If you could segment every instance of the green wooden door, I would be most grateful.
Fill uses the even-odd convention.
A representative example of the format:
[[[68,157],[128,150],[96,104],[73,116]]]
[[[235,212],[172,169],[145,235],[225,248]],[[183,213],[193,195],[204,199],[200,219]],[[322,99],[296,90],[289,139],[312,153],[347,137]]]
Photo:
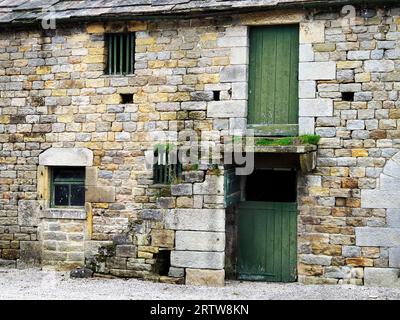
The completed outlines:
[[[249,78],[249,107],[248,122],[250,126],[258,131],[263,135],[279,136],[292,135],[297,135],[298,131],[298,75],[299,53],[299,29],[298,25],[286,25],[280,26],[255,27],[250,30],[250,55]]]
[[[237,270],[239,279],[244,280],[279,282],[291,282],[296,281],[297,273],[297,203],[291,203],[249,202],[244,202],[240,205],[238,221],[238,249]]]

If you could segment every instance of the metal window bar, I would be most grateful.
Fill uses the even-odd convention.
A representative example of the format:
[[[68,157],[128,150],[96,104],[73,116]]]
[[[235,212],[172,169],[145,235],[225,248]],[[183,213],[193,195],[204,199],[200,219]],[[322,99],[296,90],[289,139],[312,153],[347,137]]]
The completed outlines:
[[[135,33],[123,33],[121,34],[107,34],[106,37],[108,52],[106,72],[110,75],[115,75],[134,74],[134,66],[135,44]]]
[[[164,150],[156,150],[154,155],[157,159],[157,163],[153,166],[153,178],[155,184],[172,184],[174,179],[180,177],[182,173],[182,166],[179,162],[175,164],[171,164],[169,161],[169,153]]]

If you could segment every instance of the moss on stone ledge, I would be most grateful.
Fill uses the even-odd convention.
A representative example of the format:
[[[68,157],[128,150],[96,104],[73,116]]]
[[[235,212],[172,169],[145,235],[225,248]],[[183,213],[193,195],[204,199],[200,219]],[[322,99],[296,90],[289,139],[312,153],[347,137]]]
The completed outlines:
[[[276,139],[270,138],[264,138],[256,139],[256,146],[281,146],[302,145],[317,145],[321,137],[318,135],[304,135],[302,136],[296,137],[274,138]]]

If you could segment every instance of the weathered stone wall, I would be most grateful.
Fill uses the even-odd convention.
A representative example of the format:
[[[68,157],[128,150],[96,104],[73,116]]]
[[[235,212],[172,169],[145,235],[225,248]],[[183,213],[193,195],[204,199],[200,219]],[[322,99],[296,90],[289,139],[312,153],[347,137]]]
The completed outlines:
[[[395,210],[385,210],[392,207],[397,197],[388,195],[379,199],[371,195],[378,195],[379,185],[395,189],[395,179],[388,181],[382,180],[382,172],[389,171],[393,156],[399,152],[399,70],[400,21],[398,8],[386,11],[378,10],[378,16],[369,19],[355,18],[354,25],[346,26],[346,21],[337,14],[319,14],[309,26],[316,35],[300,46],[300,112],[304,132],[321,134],[318,155],[318,167],[314,175],[308,175],[306,193],[300,198],[300,259],[299,270],[300,280],[309,283],[363,283],[364,273],[366,283],[379,283],[375,276],[380,277],[384,274],[398,273],[398,251],[390,247],[399,247],[399,232]],[[354,93],[354,101],[344,101],[342,94],[349,92]],[[397,269],[380,269],[389,267]]]
[[[223,21],[189,21],[150,23],[130,23],[121,25],[99,24],[60,27],[55,31],[2,31],[0,35],[0,105],[1,205],[0,217],[1,261],[18,260],[23,240],[39,247],[36,259],[20,260],[21,264],[30,262],[54,265],[61,268],[83,265],[84,261],[98,271],[119,276],[134,276],[156,278],[157,258],[162,250],[171,250],[171,275],[181,279],[186,271],[190,274],[187,283],[209,283],[208,274],[216,284],[223,284],[225,215],[223,207],[223,168],[200,163],[197,169],[184,173],[181,181],[172,186],[153,186],[151,169],[145,167],[145,152],[153,148],[159,131],[191,129],[215,143],[220,144],[220,133],[244,128],[246,111],[246,73],[247,27],[231,27]],[[51,148],[57,151],[55,166],[74,157],[77,149],[86,149],[93,152],[93,162],[86,167],[86,211],[74,218],[74,212],[61,213],[48,209],[48,162],[40,163],[39,156]],[[106,56],[104,33],[121,31],[127,28],[136,34],[136,55],[135,74],[130,76],[104,76]],[[121,104],[121,93],[134,93],[134,104]],[[220,101],[214,101],[214,91],[220,91]],[[65,149],[65,156],[58,154]]]
[[[218,145],[221,134],[246,127],[247,103],[248,26],[300,22],[299,121],[301,133],[316,133],[322,136],[318,153],[318,168],[312,175],[308,175],[299,195],[299,280],[308,283],[362,283],[366,274],[366,283],[386,270],[393,275],[399,268],[399,241],[398,209],[384,203],[375,207],[361,198],[370,190],[382,190],[384,167],[390,170],[390,159],[400,151],[398,97],[400,78],[400,10],[378,11],[378,16],[370,19],[356,18],[353,26],[343,25],[338,13],[320,14],[293,11],[237,15],[231,18],[171,21],[58,26],[57,31],[28,30],[1,30],[0,38],[0,264],[15,265],[19,257],[21,263],[40,263],[40,259],[54,261],[51,256],[58,255],[60,263],[83,264],[82,256],[96,271],[116,275],[161,279],[156,270],[160,251],[171,251],[169,275],[179,279],[186,275],[186,283],[224,283],[225,213],[223,201],[223,169],[200,164],[199,168],[184,175],[182,181],[172,187],[153,186],[152,171],[144,166],[145,151],[150,150],[159,131],[193,129]],[[39,155],[51,148],[85,148],[93,152],[93,163],[87,173],[88,201],[85,218],[79,222],[43,215],[44,208],[40,178]],[[104,33],[126,30],[136,32],[136,59],[134,76],[104,76],[105,60]],[[120,93],[133,93],[134,104],[121,104]],[[354,92],[354,101],[343,101],[342,92]],[[76,245],[69,242],[69,235],[79,233]],[[221,101],[214,101],[214,91],[220,91]]]

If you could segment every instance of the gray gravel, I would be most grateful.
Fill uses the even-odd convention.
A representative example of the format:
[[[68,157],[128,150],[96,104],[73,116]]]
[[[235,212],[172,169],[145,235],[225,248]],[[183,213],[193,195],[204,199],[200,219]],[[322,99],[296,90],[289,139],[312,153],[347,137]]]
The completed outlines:
[[[154,283],[132,279],[128,280],[95,278],[87,279],[70,279],[67,273],[44,271],[33,269],[16,270],[12,269],[0,269],[0,300],[25,299],[49,299],[53,300],[66,299],[77,299],[81,300],[100,299],[115,300],[113,299],[135,300],[146,299],[150,300],[167,299],[179,300],[184,299],[208,299],[217,300],[224,299],[228,300],[245,299],[280,300],[293,299],[297,300],[316,299],[348,300],[353,299],[362,300],[393,299],[400,300],[400,289],[379,288],[344,285],[343,286],[286,284],[258,283],[232,281],[222,288],[214,288],[183,286]]]

